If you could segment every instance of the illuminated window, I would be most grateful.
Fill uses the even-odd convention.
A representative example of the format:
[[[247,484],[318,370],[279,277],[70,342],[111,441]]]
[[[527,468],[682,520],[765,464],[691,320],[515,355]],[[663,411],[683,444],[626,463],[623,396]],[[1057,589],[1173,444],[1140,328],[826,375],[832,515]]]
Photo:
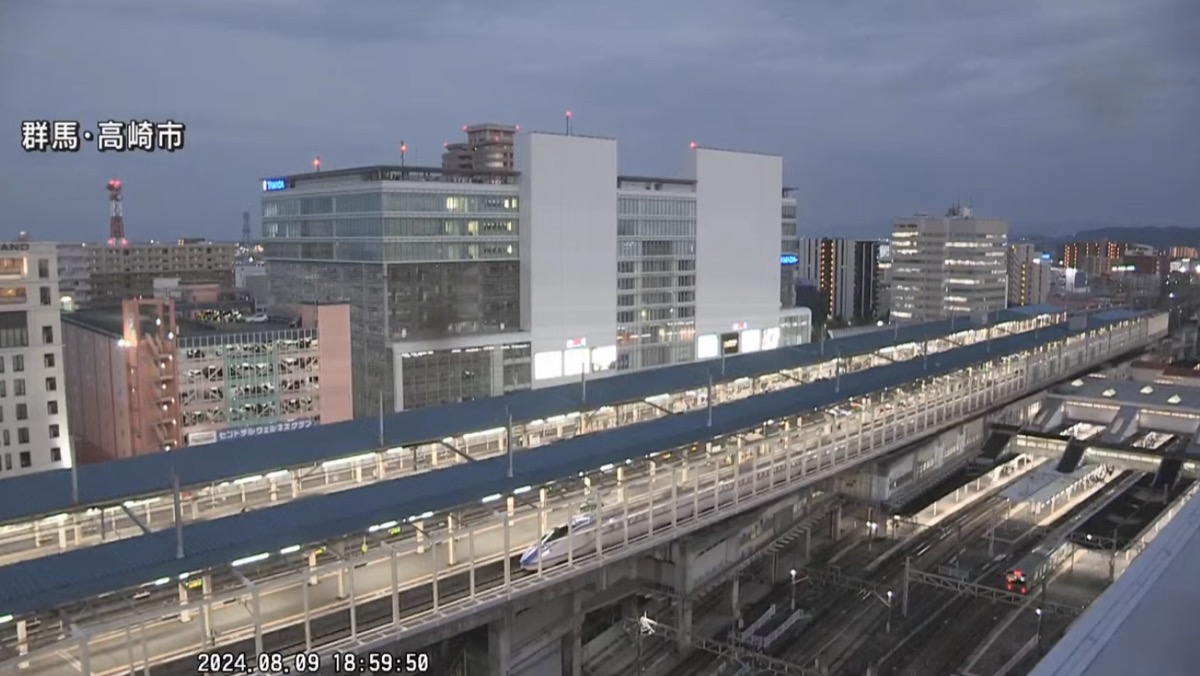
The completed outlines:
[[[562,377],[563,373],[563,360],[561,351],[550,351],[535,354],[534,359],[534,380],[541,380],[552,379]]]

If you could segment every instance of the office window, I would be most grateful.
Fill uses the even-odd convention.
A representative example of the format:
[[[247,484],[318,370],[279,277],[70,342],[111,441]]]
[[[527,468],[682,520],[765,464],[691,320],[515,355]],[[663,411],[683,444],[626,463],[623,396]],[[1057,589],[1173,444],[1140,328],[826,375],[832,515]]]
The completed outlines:
[[[60,426],[57,424],[51,424],[49,427],[49,435],[51,439],[59,438],[60,434]]]
[[[0,374],[4,373],[5,371],[5,360],[3,356],[0,356]]]
[[[47,392],[52,392],[56,391],[56,377],[47,377],[45,380],[45,387]]]
[[[38,277],[41,279],[49,279],[50,275],[50,265],[48,259],[38,259]]]
[[[12,368],[13,372],[23,372],[25,367],[24,364],[24,355],[14,355],[12,358]]]
[[[12,470],[12,459],[10,453],[6,453],[4,457],[4,470]],[[6,429],[4,432],[4,444],[8,446],[8,432]]]
[[[25,396],[26,392],[25,381],[23,378],[18,378],[13,380],[14,386],[14,396],[18,397]]]
[[[61,462],[61,449],[57,447],[52,447],[50,450],[50,457],[52,462]]]
[[[28,418],[28,414],[27,405],[24,403],[18,403],[16,406],[16,420],[25,420]]]
[[[40,287],[39,292],[39,300],[40,304],[44,306],[48,306],[52,304],[51,291],[49,287]]]
[[[59,412],[57,400],[47,400],[47,411],[48,415],[55,415]],[[0,413],[0,421],[2,421],[2,413]]]
[[[7,397],[7,382],[3,380],[0,380],[0,398]]]
[[[42,326],[42,339],[45,344],[54,344],[54,332],[52,326]]]
[[[28,451],[21,451],[19,454],[19,459],[20,467],[25,468],[31,467],[31,453]]]
[[[26,444],[30,442],[29,432],[28,428],[22,427],[17,428],[17,440],[19,444]]]
[[[47,368],[55,368],[55,355],[52,353],[45,353],[44,356],[44,366]]]
[[[4,410],[2,406],[0,406],[0,422],[1,424],[4,420]]]

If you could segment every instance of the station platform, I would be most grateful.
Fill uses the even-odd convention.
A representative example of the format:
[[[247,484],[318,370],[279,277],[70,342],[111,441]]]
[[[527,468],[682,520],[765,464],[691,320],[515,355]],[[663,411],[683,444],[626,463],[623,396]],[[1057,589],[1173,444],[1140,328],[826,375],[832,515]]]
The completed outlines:
[[[1027,503],[1030,510],[1035,515],[1044,511],[1055,512],[1062,502],[1069,501],[1075,493],[1105,478],[1111,472],[1106,466],[1085,464],[1068,473],[1059,472],[1052,463],[1040,466],[1003,490],[1000,495],[1015,503]]]
[[[1194,621],[1198,599],[1195,586],[1196,562],[1200,560],[1200,503],[1192,495],[1173,518],[1107,591],[1094,603],[1036,667],[1030,676],[1125,676],[1129,674],[1152,674],[1156,676],[1193,676],[1200,662],[1200,645],[1196,642]]]

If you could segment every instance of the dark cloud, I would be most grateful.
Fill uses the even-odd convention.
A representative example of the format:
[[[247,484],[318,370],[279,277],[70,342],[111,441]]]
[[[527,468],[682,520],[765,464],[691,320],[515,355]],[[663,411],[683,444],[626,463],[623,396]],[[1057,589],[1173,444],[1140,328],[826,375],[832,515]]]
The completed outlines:
[[[573,109],[578,131],[619,137],[623,170],[675,174],[689,141],[784,154],[788,184],[798,186],[807,232],[833,232],[850,224],[880,224],[917,209],[936,210],[959,193],[970,195],[980,211],[1030,223],[1072,219],[1200,225],[1200,146],[1195,121],[1200,114],[1200,13],[1194,0],[1019,0],[997,4],[899,0],[866,3],[696,0],[687,3],[514,1],[509,3],[300,0],[0,0],[0,128],[9,129],[10,145],[0,148],[0,196],[11,230],[26,228],[45,238],[94,238],[107,227],[102,182],[116,173],[126,180],[131,231],[167,237],[186,232],[235,236],[243,209],[257,212],[256,178],[305,168],[318,153],[327,167],[396,160],[400,138],[411,146],[409,159],[436,165],[441,145],[469,121],[513,121],[527,128],[560,129],[564,109]],[[188,148],[172,156],[24,155],[16,149],[20,119],[179,119],[189,125]]]

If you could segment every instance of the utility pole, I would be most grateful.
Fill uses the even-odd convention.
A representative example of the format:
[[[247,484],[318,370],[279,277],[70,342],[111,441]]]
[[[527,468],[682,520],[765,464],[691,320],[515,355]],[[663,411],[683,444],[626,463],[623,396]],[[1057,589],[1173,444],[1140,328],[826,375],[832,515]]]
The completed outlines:
[[[176,539],[176,558],[180,559],[184,558],[183,528],[181,498],[179,479],[178,475],[172,467],[173,505],[173,511]]]
[[[507,422],[506,429],[506,451],[508,462],[507,473],[507,477],[511,479],[514,475],[513,458],[513,418],[510,410],[506,407]]]

